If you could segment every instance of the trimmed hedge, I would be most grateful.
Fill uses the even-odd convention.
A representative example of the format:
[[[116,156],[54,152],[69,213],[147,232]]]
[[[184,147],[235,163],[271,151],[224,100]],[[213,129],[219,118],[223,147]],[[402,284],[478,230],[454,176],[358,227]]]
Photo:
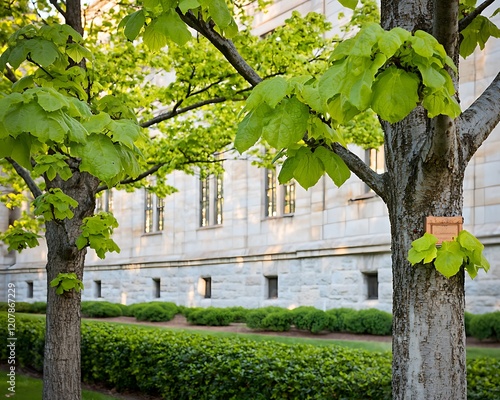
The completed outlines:
[[[486,339],[495,339],[500,342],[500,310],[495,312],[477,315],[473,315],[470,319],[470,332],[472,336],[481,340]]]
[[[170,302],[150,302],[148,303],[141,303],[141,307],[137,307],[134,312],[137,320],[142,321],[153,321],[151,322],[169,321],[173,319],[178,312],[178,307],[174,303]]]
[[[210,307],[206,308],[198,308],[192,312],[187,313],[186,318],[189,322],[196,325],[215,326],[228,326],[234,319],[233,315],[231,311],[220,308],[215,308]]]
[[[333,346],[289,345],[273,342],[260,343],[242,338],[225,338],[155,329],[151,330],[85,320],[82,324],[82,378],[87,383],[97,382],[121,390],[138,390],[145,394],[161,396],[165,399],[234,400],[293,399],[336,399],[357,400],[361,399],[384,400],[391,398],[391,361],[389,353],[372,353]],[[44,319],[17,315],[16,320],[16,358],[19,365],[32,367],[39,371],[43,369]],[[496,400],[500,398],[500,359],[476,359],[467,362],[469,400]],[[6,344],[7,330],[6,312],[0,314],[0,362],[8,357]]]
[[[45,314],[46,310],[46,302],[36,302],[32,303],[24,302],[15,302],[15,306],[16,312],[26,313]],[[7,302],[0,302],[0,311],[7,311],[9,307]]]
[[[122,312],[121,308],[117,304],[104,301],[83,301],[81,304],[81,311],[83,317],[97,318],[109,318],[122,316]]]

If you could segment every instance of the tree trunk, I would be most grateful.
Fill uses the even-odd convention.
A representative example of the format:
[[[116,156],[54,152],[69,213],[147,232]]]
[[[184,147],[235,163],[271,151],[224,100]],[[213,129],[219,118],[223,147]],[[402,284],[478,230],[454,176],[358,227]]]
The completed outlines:
[[[393,399],[443,400],[466,400],[466,388],[464,311],[465,303],[463,271],[449,280],[435,270],[433,264],[412,266],[406,259],[412,242],[424,234],[424,221],[426,216],[458,216],[462,214],[464,170],[467,163],[455,141],[446,139],[455,135],[454,123],[445,117],[439,117],[431,121],[426,118],[425,112],[420,106],[401,123],[385,126],[387,162],[388,171],[386,176],[387,200],[391,224],[393,275]],[[444,124],[450,128],[442,134],[436,139],[436,134]]]
[[[80,173],[74,170],[72,178],[66,182],[57,177],[55,181],[47,182],[47,187],[59,187],[66,194],[78,201],[79,205],[74,211],[75,215],[73,219],[61,221],[49,221],[46,225],[46,237],[48,249],[47,274],[47,307],[43,381],[44,379],[43,400],[81,400],[81,360],[80,355],[81,293],[72,290],[61,295],[56,294],[55,288],[50,286],[50,282],[60,273],[76,273],[77,277],[82,281],[86,249],[79,251],[75,245],[75,241],[80,233],[80,228],[83,218],[92,215],[95,205],[95,196],[98,180],[86,173]]]

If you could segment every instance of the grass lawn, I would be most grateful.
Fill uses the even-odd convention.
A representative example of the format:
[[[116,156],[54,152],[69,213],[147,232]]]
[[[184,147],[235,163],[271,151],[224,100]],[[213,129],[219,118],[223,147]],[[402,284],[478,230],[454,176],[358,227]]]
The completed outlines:
[[[42,400],[42,380],[30,377],[16,373],[16,379],[15,394],[7,390],[9,386],[6,379],[4,379],[6,375],[6,370],[1,370],[2,378],[0,381],[0,399],[6,399],[11,398],[17,400]],[[114,400],[117,398],[86,390],[82,390],[82,400]]]

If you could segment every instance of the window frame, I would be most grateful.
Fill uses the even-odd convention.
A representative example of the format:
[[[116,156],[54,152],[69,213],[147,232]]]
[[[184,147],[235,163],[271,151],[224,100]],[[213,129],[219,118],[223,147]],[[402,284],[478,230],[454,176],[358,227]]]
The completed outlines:
[[[204,228],[212,226],[219,226],[223,224],[223,206],[224,202],[223,179],[223,173],[217,173],[215,174],[211,174],[205,177],[200,177],[199,182],[199,227]]]
[[[212,278],[210,277],[202,277],[204,284],[204,291],[203,295],[204,299],[211,299],[212,297]]]
[[[277,170],[266,168],[264,178],[264,218],[269,219],[295,215],[296,210],[297,190],[296,180],[292,180],[284,184],[279,184]]]
[[[379,289],[378,272],[367,272],[363,273],[365,279],[366,295],[366,299],[369,300],[378,300],[379,298]]]
[[[265,277],[266,279],[266,291],[267,299],[271,300],[278,299],[279,295],[279,285],[278,276],[276,275],[270,275]]]
[[[152,278],[153,284],[153,298],[157,299],[161,298],[161,278]]]
[[[27,287],[26,297],[29,299],[35,298],[34,297],[34,285],[33,281],[26,281]]]
[[[103,298],[102,293],[102,281],[100,280],[94,280],[93,283],[93,290],[94,298]]]
[[[145,188],[144,195],[144,209],[143,232],[145,234],[151,234],[160,233],[164,231],[165,227],[165,199],[157,196],[157,195]]]

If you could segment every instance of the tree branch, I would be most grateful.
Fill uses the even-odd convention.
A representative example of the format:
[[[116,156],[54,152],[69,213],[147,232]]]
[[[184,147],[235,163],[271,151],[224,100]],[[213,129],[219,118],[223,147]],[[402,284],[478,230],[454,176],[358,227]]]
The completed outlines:
[[[482,11],[492,4],[495,0],[486,0],[476,8],[468,15],[459,21],[459,32],[462,32],[474,19],[476,17],[481,14]]]
[[[66,12],[62,9],[57,0],[50,0],[50,2],[62,16],[66,19]]]
[[[18,81],[18,80],[11,68],[7,65],[4,67],[6,68],[6,72],[4,74],[5,76],[10,82],[15,83]]]
[[[35,198],[43,194],[41,190],[32,178],[28,171],[11,158],[9,157],[5,157],[5,158],[13,167],[16,171],[19,176],[24,180],[34,197]]]
[[[487,89],[482,94],[471,106],[458,117],[457,122],[460,142],[465,143],[463,148],[466,161],[470,160],[477,150],[488,137],[491,132],[500,121],[500,71]]]
[[[178,115],[209,104],[214,104],[223,102],[228,99],[224,97],[219,97],[217,98],[204,100],[182,108],[178,109],[175,108],[165,113],[160,114],[153,118],[140,124],[141,127],[146,128],[158,123],[174,117]]]
[[[205,21],[200,17],[202,16],[196,17],[190,10],[184,15],[178,7],[176,11],[184,22],[209,40],[223,55],[232,66],[237,70],[239,74],[253,86],[255,86],[263,80],[256,72],[241,56],[231,40],[224,38],[219,34]]]
[[[356,155],[338,143],[333,143],[329,148],[343,160],[351,171],[355,174],[386,202],[387,196],[384,185],[384,174],[378,174],[374,171],[362,160]]]

